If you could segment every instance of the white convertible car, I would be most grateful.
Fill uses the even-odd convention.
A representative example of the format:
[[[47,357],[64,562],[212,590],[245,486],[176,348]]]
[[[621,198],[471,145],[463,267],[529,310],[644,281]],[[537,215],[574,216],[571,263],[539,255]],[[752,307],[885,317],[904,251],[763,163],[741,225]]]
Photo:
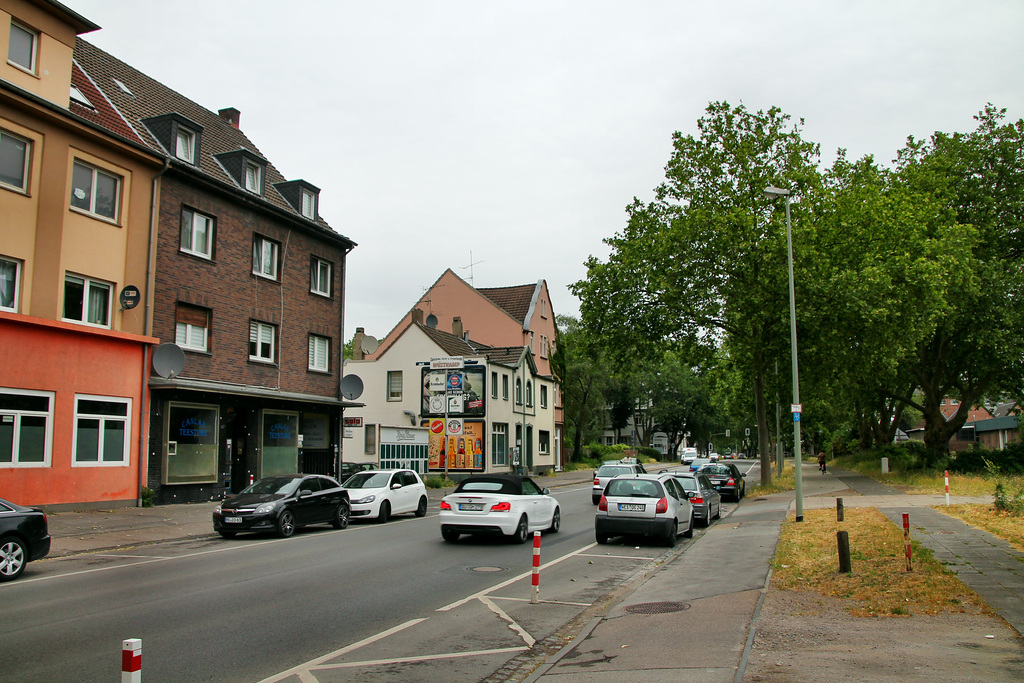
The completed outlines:
[[[473,475],[462,481],[453,492],[440,502],[440,516],[441,534],[445,541],[454,542],[463,534],[500,535],[511,537],[515,542],[524,543],[532,531],[558,532],[560,525],[560,511],[557,501],[546,488],[541,488],[527,476],[494,474],[490,475]]]

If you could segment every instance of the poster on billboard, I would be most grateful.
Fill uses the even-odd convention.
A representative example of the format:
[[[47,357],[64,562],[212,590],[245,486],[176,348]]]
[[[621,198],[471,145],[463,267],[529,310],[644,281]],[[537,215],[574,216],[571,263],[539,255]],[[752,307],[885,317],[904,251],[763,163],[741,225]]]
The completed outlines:
[[[468,366],[458,369],[432,369],[425,366],[422,370],[422,381],[421,414],[431,416],[483,417],[485,413],[485,383],[486,367],[481,366]]]
[[[446,467],[450,471],[455,470],[471,472],[484,470],[484,444],[485,422],[477,420],[464,421],[460,419],[450,419],[448,425],[454,428],[452,433],[447,433],[445,421],[442,417],[429,420],[423,420],[420,425],[428,428],[428,469],[432,471],[443,471]]]

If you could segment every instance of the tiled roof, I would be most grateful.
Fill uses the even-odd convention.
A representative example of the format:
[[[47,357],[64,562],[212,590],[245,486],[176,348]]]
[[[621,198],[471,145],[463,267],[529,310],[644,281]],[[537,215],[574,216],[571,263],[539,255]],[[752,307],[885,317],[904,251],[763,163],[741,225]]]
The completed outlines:
[[[523,354],[525,347],[521,346],[515,347],[499,347],[491,349],[486,354],[489,362],[510,366],[514,366],[518,364]]]
[[[450,356],[474,356],[481,355],[489,350],[488,346],[466,340],[447,332],[432,328],[420,323],[413,323]]]
[[[73,62],[72,69],[72,85],[78,89],[93,106],[91,109],[71,99],[69,109],[75,114],[136,143],[147,144],[125,120],[77,63]]]
[[[529,312],[537,284],[490,288],[477,288],[477,291],[507,312],[514,318],[522,323],[526,324],[526,317]]]
[[[174,113],[181,115],[202,127],[198,169],[202,174],[236,189],[239,185],[224,169],[214,155],[245,149],[265,160],[265,157],[240,129],[234,127],[217,113],[207,109],[86,41],[78,37],[74,50],[75,63],[127,121],[134,134],[131,139],[140,139],[149,147],[163,154],[168,154],[143,123],[143,119]],[[263,200],[273,206],[309,223],[273,186],[287,180],[268,160],[265,167]],[[125,135],[124,128],[103,118],[96,121],[118,135]],[[327,223],[318,217],[315,223],[320,229],[338,235]],[[195,167],[172,159],[172,163],[191,168]],[[115,79],[125,85],[130,92],[126,92],[116,83]],[[76,107],[75,112],[83,115],[84,108]]]

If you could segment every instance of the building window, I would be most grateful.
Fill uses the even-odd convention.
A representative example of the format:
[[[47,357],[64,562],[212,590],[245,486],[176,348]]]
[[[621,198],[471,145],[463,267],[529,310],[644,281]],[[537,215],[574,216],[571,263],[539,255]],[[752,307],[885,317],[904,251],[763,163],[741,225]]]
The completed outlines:
[[[48,466],[50,462],[51,446],[53,393],[0,388],[0,467],[33,467]]]
[[[376,424],[366,424],[364,431],[364,455],[377,455],[376,438]]]
[[[8,62],[31,73],[35,73],[36,69],[39,39],[39,33],[12,21],[10,27]]]
[[[12,189],[26,193],[28,189],[28,166],[30,155],[31,143],[0,128],[0,185]]]
[[[331,284],[332,268],[332,263],[314,256],[311,265],[311,292],[317,294],[327,297],[331,297],[332,282]]]
[[[309,361],[308,366],[309,370],[323,372],[329,372],[329,363],[330,341],[328,338],[315,335],[310,335],[309,340]]]
[[[259,165],[250,162],[246,162],[244,179],[245,183],[245,189],[250,192],[257,194],[262,194],[261,185],[262,170]]]
[[[301,213],[306,219],[315,220],[316,216],[316,198],[313,192],[303,189],[301,192]]]
[[[75,429],[73,450],[74,454],[73,466],[116,465],[128,465],[130,456],[130,431],[131,399],[94,396],[76,396],[75,411]]]
[[[508,424],[493,423],[492,426],[492,465],[497,466],[507,466],[508,462]]]
[[[214,483],[218,481],[218,443],[219,408],[213,405],[169,403],[167,412],[166,435],[163,463],[163,484],[175,484]]]
[[[526,385],[526,405],[532,408],[533,404],[533,388],[532,381],[527,380]]]
[[[516,378],[515,385],[515,403],[521,406],[523,402],[522,397],[522,382],[520,378]]]
[[[20,283],[20,262],[15,260],[0,257],[0,310],[17,312],[18,308]]]
[[[544,335],[540,335],[540,347],[539,354],[541,358],[548,358],[548,338]]]
[[[544,430],[538,430],[538,449],[541,454],[550,454],[550,435],[548,431]]]
[[[275,358],[275,351],[276,329],[274,325],[253,321],[250,324],[249,356],[250,360],[265,362],[274,362]]]
[[[183,208],[182,215],[180,241],[180,251],[207,259],[212,259],[213,238],[214,230],[214,219],[188,208]]]
[[[196,156],[195,151],[195,145],[196,137],[194,133],[186,128],[178,126],[176,130],[174,154],[177,158],[190,164],[194,164]]]
[[[108,173],[76,160],[73,165],[71,201],[71,207],[82,212],[116,222],[119,197],[120,177]]]
[[[401,401],[403,396],[403,375],[402,371],[387,371],[387,401]]]
[[[112,288],[110,284],[85,277],[66,274],[64,289],[64,306],[63,319],[70,321],[105,327],[109,327],[110,299]]]
[[[253,273],[260,276],[275,280],[277,279],[278,269],[278,259],[279,247],[278,243],[258,235],[254,237],[253,248]]]
[[[95,110],[95,108],[85,95],[75,86],[71,84],[69,94],[70,101],[92,110]]]
[[[503,400],[509,400],[509,376],[506,374],[502,374],[502,396]]]
[[[491,372],[491,397],[497,400],[498,396],[498,377],[497,372]]]
[[[548,389],[546,385],[540,385],[540,408],[548,408]]]
[[[175,343],[180,347],[186,350],[204,352],[209,351],[209,322],[210,316],[208,310],[201,308],[178,303],[176,310],[176,322]]]
[[[529,333],[529,347],[531,352],[535,352],[535,334],[532,330]]]

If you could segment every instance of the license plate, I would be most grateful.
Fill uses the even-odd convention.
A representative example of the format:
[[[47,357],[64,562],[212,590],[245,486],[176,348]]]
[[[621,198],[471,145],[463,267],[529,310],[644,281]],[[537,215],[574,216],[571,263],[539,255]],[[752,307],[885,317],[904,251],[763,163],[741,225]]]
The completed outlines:
[[[645,510],[645,505],[641,504],[621,504],[621,502],[617,508],[621,511],[630,511],[641,512]]]
[[[225,517],[224,520],[225,523],[230,523],[235,524],[242,523],[242,517]]]
[[[459,511],[483,511],[483,505],[475,503],[459,503]]]

